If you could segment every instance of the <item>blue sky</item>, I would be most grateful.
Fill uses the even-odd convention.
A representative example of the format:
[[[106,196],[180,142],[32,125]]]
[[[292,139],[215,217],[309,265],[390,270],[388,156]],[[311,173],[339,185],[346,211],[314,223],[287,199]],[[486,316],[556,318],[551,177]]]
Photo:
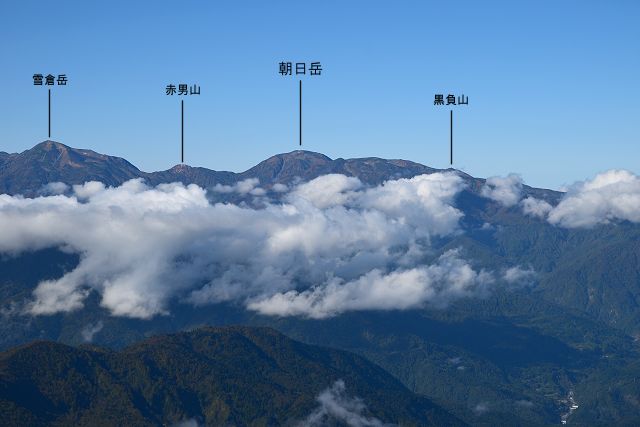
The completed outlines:
[[[222,170],[242,171],[273,154],[297,150],[297,78],[278,76],[278,62],[322,62],[323,76],[304,78],[304,149],[321,152],[333,158],[372,156],[409,159],[435,167],[448,167],[449,109],[433,106],[434,93],[463,93],[469,97],[469,106],[455,108],[455,167],[479,177],[519,172],[530,185],[555,188],[612,168],[624,168],[640,174],[640,83],[640,1],[509,1],[410,2],[340,1],[306,2],[187,1],[175,2],[50,2],[4,1],[0,7],[0,57],[3,95],[0,99],[0,151],[20,152],[47,138],[47,88],[32,86],[33,73],[68,74],[69,86],[53,88],[52,139],[77,147],[124,157],[145,171],[167,169],[180,161],[180,98],[165,96],[164,87],[169,83],[199,83],[202,95],[186,97],[185,159],[188,164]]]

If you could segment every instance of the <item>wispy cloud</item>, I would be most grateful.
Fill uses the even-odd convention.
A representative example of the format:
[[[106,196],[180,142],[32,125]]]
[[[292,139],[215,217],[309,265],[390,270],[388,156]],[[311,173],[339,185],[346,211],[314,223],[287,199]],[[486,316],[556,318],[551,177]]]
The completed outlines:
[[[534,281],[536,274],[535,270],[531,268],[523,268],[520,266],[514,266],[506,269],[502,273],[502,279],[509,284],[517,286],[527,286],[531,285]]]
[[[387,424],[374,417],[366,416],[367,408],[363,401],[357,397],[351,397],[347,395],[344,381],[338,380],[332,386],[321,392],[317,398],[319,405],[306,419],[299,424],[300,427],[317,427],[324,426],[331,422],[340,422],[345,424],[350,427],[390,427],[394,424]]]
[[[104,326],[102,321],[99,321],[94,324],[87,325],[82,329],[81,334],[82,337],[85,342],[92,342],[96,334],[102,330]]]
[[[250,178],[238,182],[232,185],[227,185],[217,184],[211,189],[215,192],[224,193],[229,193],[250,194],[256,196],[260,196],[266,194],[265,190],[259,187],[259,180],[256,178]]]

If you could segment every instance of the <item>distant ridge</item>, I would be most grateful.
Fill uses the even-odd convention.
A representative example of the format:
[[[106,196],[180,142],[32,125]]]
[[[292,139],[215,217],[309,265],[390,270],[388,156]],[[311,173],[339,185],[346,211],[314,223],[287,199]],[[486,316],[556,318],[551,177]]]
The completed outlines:
[[[58,142],[47,140],[21,153],[0,153],[0,194],[21,194],[28,197],[36,196],[47,183],[62,182],[69,185],[81,184],[93,180],[100,181],[109,186],[116,186],[135,178],[142,178],[151,185],[173,182],[180,182],[186,185],[196,184],[204,188],[211,188],[217,184],[228,185],[250,178],[259,178],[260,186],[268,190],[275,184],[290,184],[300,181],[304,182],[326,174],[335,173],[356,177],[367,185],[378,185],[385,181],[444,171],[406,160],[396,159],[383,159],[374,157],[347,159],[332,159],[320,153],[300,150],[274,155],[244,172],[217,171],[205,168],[179,164],[165,171],[144,172],[123,158],[97,153],[91,150],[73,148]],[[525,186],[525,192],[547,199],[556,199],[560,193]],[[485,180],[457,171],[468,183],[471,191],[477,193]]]
[[[228,185],[249,178],[259,178],[261,186],[268,188],[277,183],[288,184],[298,180],[306,181],[328,173],[338,173],[357,177],[367,184],[376,184],[389,179],[414,176],[425,173],[432,173],[438,170],[420,164],[403,160],[387,160],[376,158],[350,159],[332,159],[322,154],[308,151],[300,150],[272,156],[246,171],[239,173],[220,171],[180,164],[164,171],[144,172],[123,158],[101,154],[90,150],[73,148],[58,142],[47,140],[21,153],[10,154],[0,153],[0,192],[10,194],[36,195],[43,186],[51,182],[63,182],[70,185],[79,184],[92,180],[98,180],[110,186],[115,186],[134,178],[143,178],[151,185],[170,182],[181,182],[185,184],[196,184],[206,188],[219,184]]]
[[[81,150],[72,148],[54,141],[45,141],[30,149],[18,154],[10,154],[0,158],[0,193],[34,195],[42,186],[51,182],[61,181],[70,184],[77,184],[92,180],[98,180],[108,185],[117,185],[130,179],[138,177],[142,174],[137,168],[124,159],[100,154],[90,150]]]

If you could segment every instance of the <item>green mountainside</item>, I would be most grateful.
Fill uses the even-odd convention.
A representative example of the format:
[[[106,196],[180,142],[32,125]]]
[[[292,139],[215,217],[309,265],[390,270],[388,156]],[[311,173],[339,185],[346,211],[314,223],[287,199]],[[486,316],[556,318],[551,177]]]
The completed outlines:
[[[427,400],[410,392],[389,374],[361,357],[346,352],[305,345],[266,328],[229,327],[225,328],[202,328],[178,334],[151,338],[117,352],[91,347],[77,348],[51,342],[37,342],[0,353],[0,416],[4,425],[67,425],[72,426],[123,425],[137,426],[172,425],[192,419],[200,425],[272,426],[295,425],[305,420],[318,406],[317,396],[337,381],[344,382],[346,394],[360,399],[366,407],[356,416],[404,425],[463,425],[460,421]],[[327,417],[327,421],[341,426],[348,418]]]

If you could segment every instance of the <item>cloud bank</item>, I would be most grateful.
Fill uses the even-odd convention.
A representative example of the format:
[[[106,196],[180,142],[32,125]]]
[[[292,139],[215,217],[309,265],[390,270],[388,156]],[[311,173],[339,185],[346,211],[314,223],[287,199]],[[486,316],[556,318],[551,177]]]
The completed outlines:
[[[481,190],[481,195],[501,203],[504,207],[509,207],[519,204],[524,214],[533,217],[545,219],[551,224],[568,228],[588,228],[601,224],[605,224],[620,220],[640,223],[640,177],[628,171],[622,170],[611,170],[597,175],[593,179],[576,183],[569,187],[562,199],[556,206],[552,206],[549,202],[529,196],[521,200],[523,184],[521,179],[518,175],[512,174],[506,177],[494,177],[487,179],[485,186]]]
[[[466,262],[458,257],[457,251],[449,251],[440,257],[436,264],[386,273],[375,269],[351,281],[346,282],[336,278],[326,284],[302,291],[293,290],[283,293],[278,293],[266,299],[248,304],[249,308],[265,314],[282,316],[301,315],[319,319],[337,315],[347,311],[404,309],[417,308],[429,303],[442,306],[454,299],[473,296],[482,296],[487,293],[487,285],[493,282],[491,274],[483,271],[477,272]]]
[[[640,222],[640,177],[624,170],[611,170],[596,176],[593,180],[578,183],[570,188],[565,197],[556,207],[549,212],[548,221],[553,224],[568,227],[589,227],[610,222],[614,220],[626,220],[636,223]]]
[[[438,173],[391,181],[376,187],[365,187],[358,179],[329,174],[292,188],[284,197],[284,203],[266,203],[262,209],[220,203],[210,204],[202,187],[172,183],[150,188],[138,179],[110,189],[95,181],[73,186],[71,195],[53,195],[31,199],[0,194],[0,252],[12,254],[52,247],[80,254],[80,264],[58,279],[40,282],[26,311],[36,316],[80,309],[91,292],[99,294],[102,305],[114,315],[143,318],[166,313],[169,300],[176,299],[196,306],[229,301],[266,314],[295,315],[322,318],[351,310],[412,308],[425,304],[442,305],[455,298],[480,294],[490,279],[488,274],[474,269],[453,250],[429,265],[431,238],[456,234],[462,213],[453,206],[453,198],[465,187],[461,177],[452,173]],[[263,195],[256,180],[221,190]]]
[[[176,183],[149,187],[140,180],[132,180],[112,189],[96,181],[70,187],[57,183],[44,187],[40,198],[0,195],[0,252],[5,255],[54,247],[81,255],[79,264],[61,277],[39,283],[25,311],[33,315],[44,315],[80,309],[90,293],[98,293],[101,305],[117,316],[146,318],[165,313],[170,300],[201,306],[229,301],[266,315],[324,318],[350,311],[411,309],[426,306],[441,307],[458,298],[483,296],[496,279],[517,286],[533,284],[535,272],[514,267],[495,274],[476,269],[454,249],[435,259],[430,244],[432,238],[460,234],[458,223],[463,214],[452,203],[465,184],[455,173],[436,173],[391,181],[368,188],[356,178],[329,174],[289,188],[283,186],[281,202],[270,202],[256,179],[214,190],[261,197],[261,208],[209,202],[204,188]],[[627,171],[613,170],[572,186],[557,205],[529,196],[522,199],[522,181],[517,175],[489,179],[481,193],[507,206],[519,205],[524,213],[563,227],[588,227],[623,220],[640,223],[640,178]]]

